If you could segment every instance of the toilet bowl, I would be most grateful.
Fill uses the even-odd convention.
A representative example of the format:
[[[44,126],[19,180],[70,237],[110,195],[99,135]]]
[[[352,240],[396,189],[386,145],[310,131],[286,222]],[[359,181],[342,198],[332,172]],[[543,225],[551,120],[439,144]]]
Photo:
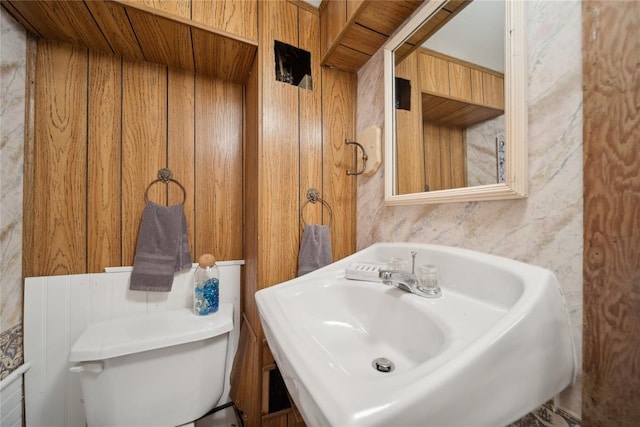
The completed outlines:
[[[198,419],[214,408],[220,399],[228,379],[228,359],[229,336],[234,327],[234,308],[232,303],[221,303],[218,312],[205,316],[196,316],[188,309],[167,311],[136,317],[115,319],[90,325],[73,345],[68,361],[75,363],[70,369],[79,374],[86,417],[88,426],[177,426]]]

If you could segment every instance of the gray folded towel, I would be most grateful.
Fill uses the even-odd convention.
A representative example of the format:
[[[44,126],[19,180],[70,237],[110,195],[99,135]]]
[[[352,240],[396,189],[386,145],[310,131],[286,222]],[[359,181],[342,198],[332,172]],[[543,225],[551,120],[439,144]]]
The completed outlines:
[[[300,247],[298,263],[298,276],[300,276],[332,263],[332,252],[329,228],[327,225],[305,225]]]
[[[192,260],[188,244],[186,221],[182,204],[168,207],[160,206],[152,202],[148,202],[144,210],[137,243],[133,269],[130,281],[130,290],[167,292],[171,291],[174,273],[184,269],[191,268]]]

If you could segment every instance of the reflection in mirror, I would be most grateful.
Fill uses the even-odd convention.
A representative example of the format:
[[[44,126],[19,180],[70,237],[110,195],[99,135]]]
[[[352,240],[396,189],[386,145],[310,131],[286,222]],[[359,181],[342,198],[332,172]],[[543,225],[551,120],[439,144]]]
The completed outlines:
[[[511,0],[433,0],[426,3],[385,46],[385,99],[387,138],[385,165],[385,200],[390,204],[475,200],[522,197],[526,195],[526,104],[524,97],[525,77],[514,75],[524,71],[522,27],[524,22],[522,9]]]
[[[415,86],[416,101],[412,108],[396,107],[396,135],[397,153],[396,170],[397,194],[403,194],[499,183],[497,140],[504,140],[504,1],[477,1],[460,3],[433,32],[424,34],[426,40],[414,48],[407,46],[403,55],[397,55],[395,64],[396,88],[399,80]],[[396,90],[396,98],[405,99],[404,106],[411,104],[403,95]]]

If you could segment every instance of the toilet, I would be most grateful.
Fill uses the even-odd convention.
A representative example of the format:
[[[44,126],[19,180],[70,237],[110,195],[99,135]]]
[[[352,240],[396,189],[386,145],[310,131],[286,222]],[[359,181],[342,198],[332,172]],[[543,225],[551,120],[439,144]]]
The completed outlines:
[[[228,402],[230,372],[237,345],[239,330],[239,284],[225,288],[221,285],[219,311],[206,316],[195,316],[190,308],[179,308],[131,317],[122,317],[89,325],[74,343],[69,354],[70,370],[78,374],[87,426],[180,426],[201,418],[217,406]]]

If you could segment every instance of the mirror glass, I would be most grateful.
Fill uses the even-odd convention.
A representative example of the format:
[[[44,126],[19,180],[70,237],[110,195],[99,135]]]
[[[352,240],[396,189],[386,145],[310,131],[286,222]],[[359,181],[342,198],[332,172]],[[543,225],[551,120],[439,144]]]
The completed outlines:
[[[526,196],[526,118],[523,9],[513,0],[432,0],[427,2],[414,14],[385,46],[385,201],[389,204],[420,203],[440,203],[450,201],[491,200]]]

